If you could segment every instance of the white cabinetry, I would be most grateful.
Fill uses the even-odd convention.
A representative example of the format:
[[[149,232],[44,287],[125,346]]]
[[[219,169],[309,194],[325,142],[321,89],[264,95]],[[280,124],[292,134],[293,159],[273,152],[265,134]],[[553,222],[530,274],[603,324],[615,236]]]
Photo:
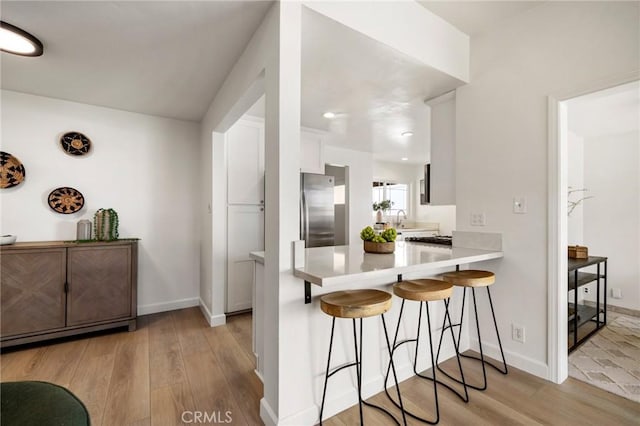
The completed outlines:
[[[250,252],[264,250],[264,123],[241,119],[230,128],[226,135],[227,171],[227,276],[226,313],[253,308],[254,261],[250,259]]]
[[[324,147],[323,134],[319,132],[306,129],[301,129],[300,142],[300,171],[304,173],[309,173],[324,174]]]
[[[456,107],[455,92],[451,92],[429,102],[431,109],[431,134],[430,173],[430,205],[455,205],[455,142],[456,138],[455,131],[455,121]]]
[[[245,120],[239,120],[226,134],[227,159],[228,171],[228,204],[264,204],[264,127],[262,123]]]
[[[252,308],[254,273],[254,262],[250,257],[249,252],[264,250],[264,206],[236,205],[228,206],[227,283],[227,313]]]

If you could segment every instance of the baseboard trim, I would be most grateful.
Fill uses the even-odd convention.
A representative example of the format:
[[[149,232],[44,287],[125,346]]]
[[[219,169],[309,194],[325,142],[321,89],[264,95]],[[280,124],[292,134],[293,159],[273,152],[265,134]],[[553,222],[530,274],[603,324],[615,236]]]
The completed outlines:
[[[186,298],[183,299],[166,302],[138,306],[137,313],[139,316],[180,309],[198,306],[199,302],[199,298]]]
[[[260,416],[266,426],[278,426],[278,416],[274,412],[265,398],[261,398],[260,403]]]
[[[607,311],[612,312],[623,314],[636,317],[640,317],[640,310],[631,309],[617,306],[607,303]],[[597,303],[590,301],[583,301],[584,304],[595,308]]]
[[[202,299],[200,297],[199,302],[199,306],[202,313],[205,318],[211,327],[215,327],[226,324],[226,314],[212,315],[208,308]]]
[[[549,377],[549,369],[548,365],[515,352],[504,350],[505,358],[508,366],[512,366],[531,374],[546,380],[551,380]],[[490,343],[483,342],[483,352],[485,355],[498,361],[502,359],[498,345]],[[478,341],[474,338],[471,342],[471,349],[478,352],[479,348]]]

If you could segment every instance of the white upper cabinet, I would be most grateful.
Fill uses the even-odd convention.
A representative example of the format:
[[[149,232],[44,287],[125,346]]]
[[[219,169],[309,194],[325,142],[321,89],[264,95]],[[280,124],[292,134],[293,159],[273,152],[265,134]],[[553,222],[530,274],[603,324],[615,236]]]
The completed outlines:
[[[264,204],[264,124],[246,120],[240,120],[227,132],[226,138],[228,176],[228,204]]]
[[[300,171],[304,173],[309,173],[324,174],[324,145],[323,134],[316,131],[301,129],[300,142]]]
[[[455,205],[456,201],[455,192],[455,147],[456,143],[455,122],[456,107],[455,92],[451,92],[429,102],[431,109],[431,121],[430,186],[430,205]]]

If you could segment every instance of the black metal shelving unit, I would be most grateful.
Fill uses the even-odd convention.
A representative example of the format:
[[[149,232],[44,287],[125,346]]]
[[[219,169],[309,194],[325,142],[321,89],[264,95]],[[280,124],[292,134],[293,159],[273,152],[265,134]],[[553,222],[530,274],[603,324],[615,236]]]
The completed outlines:
[[[569,302],[568,310],[569,314],[568,321],[568,327],[570,339],[569,344],[569,353],[575,349],[592,335],[601,329],[606,323],[607,272],[607,257],[590,256],[585,259],[576,259],[570,258],[568,262],[568,291],[574,290],[573,303]],[[578,292],[581,287],[595,281],[597,283],[596,292],[596,307],[578,303]],[[594,324],[596,326],[581,337],[579,337],[581,327],[583,327],[588,324]],[[588,272],[581,272],[580,270],[590,266],[596,266],[596,273]]]

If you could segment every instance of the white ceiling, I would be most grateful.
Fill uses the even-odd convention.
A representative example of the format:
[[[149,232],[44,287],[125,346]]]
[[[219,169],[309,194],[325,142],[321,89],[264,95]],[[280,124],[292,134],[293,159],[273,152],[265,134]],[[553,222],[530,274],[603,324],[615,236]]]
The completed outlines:
[[[271,4],[265,1],[168,1],[114,2],[2,1],[2,19],[35,34],[45,44],[45,54],[38,58],[27,58],[1,53],[1,88],[22,92],[142,113],[188,120],[199,121]],[[394,50],[316,13],[304,9],[303,21],[302,104],[302,126],[332,131],[329,143],[357,150],[372,152],[378,160],[397,161],[406,156],[414,163],[423,163],[428,159],[429,145],[428,108],[422,101],[458,86],[460,82],[425,66]],[[540,2],[420,2],[427,8],[440,15],[463,31],[473,35],[489,29],[498,22],[535,6]],[[324,111],[334,111],[340,115],[331,121],[321,117]],[[411,138],[401,137],[400,133],[409,130],[415,132]]]
[[[45,49],[43,57],[27,58],[1,53],[2,88],[22,92],[142,113],[188,120],[200,121],[216,93],[267,11],[271,2],[224,1],[138,2],[58,2],[2,1],[2,19],[33,34],[43,42]]]
[[[411,163],[424,163],[428,160],[429,144],[429,108],[424,104],[424,100],[444,93],[462,84],[456,79],[428,67],[397,51],[310,10],[305,10],[303,14],[302,59],[302,85],[301,120],[303,126],[330,131],[333,137],[328,140],[332,144],[360,151],[373,152],[376,159],[390,161],[401,161],[401,157],[407,157]],[[327,119],[321,115],[328,111],[336,113],[337,118]],[[405,131],[414,131],[413,137],[403,137],[399,134]]]
[[[636,81],[572,99],[567,102],[568,120],[568,126],[570,131],[584,138],[599,138],[605,136],[640,131],[640,82]]]

